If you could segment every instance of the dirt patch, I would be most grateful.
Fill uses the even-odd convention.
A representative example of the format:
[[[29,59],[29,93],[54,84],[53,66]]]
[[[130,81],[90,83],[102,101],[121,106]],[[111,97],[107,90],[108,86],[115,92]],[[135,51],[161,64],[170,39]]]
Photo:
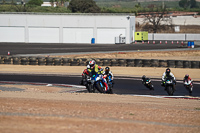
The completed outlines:
[[[111,58],[116,58],[133,59],[154,59],[171,60],[189,60],[200,61],[200,50],[182,51],[151,51],[147,52],[138,50],[137,52],[125,52],[107,53],[106,54],[104,53],[86,54],[74,55],[69,55],[53,56],[56,57],[75,58]]]
[[[14,128],[16,132],[88,132],[133,132],[164,132],[198,132],[200,127],[200,114],[199,110],[200,108],[198,100],[172,99],[156,98],[152,98],[132,96],[114,95],[92,94],[67,93],[61,94],[57,93],[21,92],[0,92],[0,111],[1,109],[0,117],[1,121],[0,130],[2,132],[12,132]]]

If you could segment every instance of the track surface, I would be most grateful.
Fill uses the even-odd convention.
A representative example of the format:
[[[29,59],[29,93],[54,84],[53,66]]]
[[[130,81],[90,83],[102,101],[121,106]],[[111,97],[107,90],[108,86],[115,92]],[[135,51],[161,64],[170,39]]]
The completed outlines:
[[[25,44],[27,43],[0,43],[0,55],[7,55],[9,50],[12,56],[13,55],[23,55],[42,54],[62,54],[62,53],[66,54],[81,53],[100,52],[108,52],[123,51],[127,51],[146,50],[159,50],[178,49],[176,50],[185,48],[187,47],[181,47],[181,45],[179,44],[91,44],[57,44],[31,43]],[[196,48],[200,46],[195,46]]]
[[[115,77],[115,82],[114,89],[113,89],[115,94],[127,94],[146,95],[167,95],[167,92],[163,90],[165,88],[160,86],[161,81],[154,79],[152,79],[153,85],[154,83],[155,90],[153,91],[147,90],[149,89],[142,85],[141,81],[142,80],[137,78],[123,77]],[[80,82],[81,78],[80,76],[61,76],[33,75],[14,75],[4,74],[0,74],[0,81],[10,81],[31,82],[55,84],[68,84],[79,85],[79,80]],[[182,82],[177,82],[176,89],[174,96],[182,96],[189,95],[188,91],[185,89]],[[200,83],[195,83],[194,86],[194,88],[192,96],[196,96],[200,97]]]
[[[88,44],[53,44],[33,43],[0,43],[0,55],[7,55],[8,51],[10,51],[11,55],[19,55],[23,56],[29,55],[33,55],[37,56],[39,54],[68,54],[81,53],[100,52],[109,52],[124,51],[149,50],[179,50],[185,48],[180,46],[180,44],[144,44],[117,44],[119,45],[111,44],[92,44],[94,45]],[[150,95],[148,94],[155,95],[167,95],[167,94],[164,90],[164,88],[160,86],[160,81],[153,81],[153,83],[155,87],[155,91],[150,91],[141,84],[141,80],[130,78],[115,77],[115,81],[116,83],[114,87],[114,93],[119,94],[129,94]],[[16,75],[0,74],[0,81],[20,81],[31,82],[50,83],[69,84],[73,84],[78,85],[80,80],[81,80],[81,77],[75,76],[72,77],[70,76],[61,77],[57,76],[53,76],[31,75]],[[183,86],[182,81],[181,83],[177,83],[176,88],[176,92],[173,94],[178,96],[182,95],[188,95],[188,93],[184,87]],[[200,85],[198,84],[194,84],[193,96],[200,96]]]

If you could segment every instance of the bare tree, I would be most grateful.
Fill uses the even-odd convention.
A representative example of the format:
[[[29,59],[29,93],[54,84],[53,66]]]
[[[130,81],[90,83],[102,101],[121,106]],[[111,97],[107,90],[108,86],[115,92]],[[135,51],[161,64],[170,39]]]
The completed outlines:
[[[154,12],[149,12],[144,15],[145,17],[144,22],[142,23],[148,24],[151,31],[153,31],[153,33],[157,33],[158,30],[164,28],[165,26],[163,25],[172,25],[172,21],[168,14],[167,9],[166,11],[166,6],[163,7],[165,8],[159,7],[157,7],[157,11],[153,11],[153,9],[149,9]]]

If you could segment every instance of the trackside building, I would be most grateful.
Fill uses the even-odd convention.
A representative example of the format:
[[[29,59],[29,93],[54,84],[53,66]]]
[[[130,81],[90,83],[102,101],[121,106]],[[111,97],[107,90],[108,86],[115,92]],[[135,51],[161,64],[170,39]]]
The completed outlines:
[[[135,18],[134,14],[61,14],[23,13],[0,13],[0,42],[13,42],[36,43],[84,43],[107,44],[124,43],[129,44],[134,42],[135,24]]]

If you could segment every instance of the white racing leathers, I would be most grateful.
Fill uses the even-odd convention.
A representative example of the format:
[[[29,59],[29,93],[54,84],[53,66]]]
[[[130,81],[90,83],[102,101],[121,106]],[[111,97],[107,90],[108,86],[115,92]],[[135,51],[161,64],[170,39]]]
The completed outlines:
[[[162,80],[163,82],[166,78],[167,76],[165,71],[162,76]],[[174,79],[174,81],[176,81],[175,76],[174,77],[173,73],[170,72],[169,76],[173,77]]]

